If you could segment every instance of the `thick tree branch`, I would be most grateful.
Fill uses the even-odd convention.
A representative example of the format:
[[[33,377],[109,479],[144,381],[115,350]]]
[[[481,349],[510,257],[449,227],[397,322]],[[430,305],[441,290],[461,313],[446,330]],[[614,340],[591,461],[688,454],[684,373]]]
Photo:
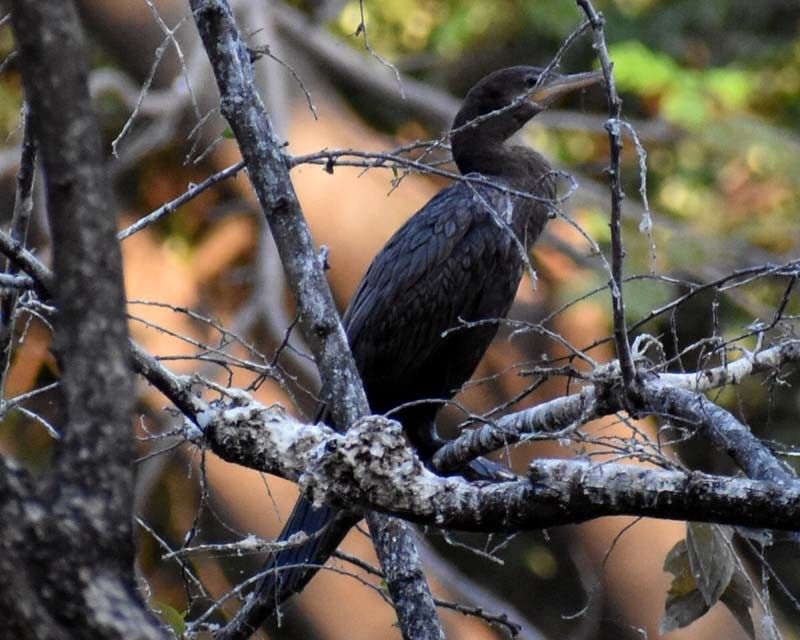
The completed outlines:
[[[260,98],[255,91],[249,50],[241,40],[229,8],[224,0],[192,0],[191,4],[200,34],[214,69],[221,97],[221,110],[231,127],[248,168],[248,174],[273,234],[293,293],[297,302],[301,326],[318,363],[323,384],[322,393],[329,406],[336,424],[345,426],[369,413],[367,402],[320,262],[317,258],[314,247],[290,178],[287,159],[271,127],[269,117]]]
[[[322,392],[336,424],[345,428],[370,413],[366,397],[329,289],[325,280],[322,263],[318,260],[289,175],[289,164],[273,132],[268,115],[255,89],[250,51],[240,38],[230,8],[224,0],[191,0],[190,3],[200,35],[212,65],[221,96],[221,112],[230,124],[248,168],[248,174],[267,219],[298,307],[301,327],[317,362],[323,386]],[[402,527],[394,526],[376,514],[367,516],[386,579],[413,579],[416,583],[412,589],[390,584],[390,591],[405,589],[405,595],[416,597],[395,600],[394,604],[403,633],[409,638],[422,625],[427,631],[424,637],[443,638],[443,632],[412,541]],[[396,533],[394,540],[380,533],[390,527]]]
[[[299,423],[280,409],[264,407],[242,396],[231,404],[215,404],[200,416],[206,440],[214,452],[225,460],[294,480],[311,500],[378,510],[421,523],[455,529],[491,532],[541,528],[612,515],[627,515],[715,522],[762,528],[797,530],[800,526],[800,481],[788,477],[770,481],[750,480],[616,464],[591,464],[582,460],[539,460],[531,464],[530,479],[491,484],[473,483],[457,476],[441,477],[428,471],[406,444],[399,424],[374,415],[361,421],[342,435],[325,426]]]
[[[121,256],[116,238],[116,216],[109,214],[109,184],[104,171],[99,125],[92,106],[88,88],[88,75],[77,14],[71,1],[45,0],[36,3],[12,2],[12,22],[22,61],[23,79],[44,169],[55,269],[50,290],[58,309],[54,347],[62,370],[64,435],[56,449],[52,469],[38,489],[47,508],[30,523],[32,534],[27,550],[28,571],[42,582],[39,589],[52,617],[73,637],[104,637],[161,638],[163,633],[137,594],[133,574],[134,552],[132,529],[134,443],[131,431],[133,394]],[[16,243],[16,260],[28,258]],[[42,274],[31,275],[41,284]],[[19,602],[19,609],[31,604]]]
[[[26,510],[35,509],[43,510],[44,506],[35,499],[36,487],[32,484],[30,476],[0,457],[0,538],[3,542],[3,552],[0,556],[0,610],[3,614],[4,632],[14,638],[35,638],[39,640],[67,640],[70,636],[69,632],[54,621],[42,596],[40,586],[35,584],[26,555],[19,551],[26,548],[26,541],[33,537],[25,516]]]
[[[672,387],[656,382],[647,382],[640,390],[641,396],[645,409],[650,413],[675,417],[698,426],[716,448],[728,454],[750,478],[765,480],[773,482],[794,481],[798,478],[792,469],[778,460],[770,450],[755,436],[749,428],[738,420],[729,412],[715,404],[699,393]]]

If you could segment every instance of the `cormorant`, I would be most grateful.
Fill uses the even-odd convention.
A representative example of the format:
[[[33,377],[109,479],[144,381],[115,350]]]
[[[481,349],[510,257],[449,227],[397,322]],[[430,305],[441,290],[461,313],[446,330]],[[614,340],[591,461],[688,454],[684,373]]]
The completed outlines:
[[[389,413],[403,425],[406,435],[424,461],[442,444],[435,428],[435,414],[471,376],[496,333],[499,323],[481,322],[474,326],[463,323],[503,318],[509,310],[523,274],[529,250],[547,221],[556,197],[556,179],[549,164],[540,154],[526,147],[506,145],[508,139],[559,95],[599,82],[600,72],[541,78],[536,67],[516,66],[493,72],[478,82],[468,93],[454,121],[451,136],[453,158],[461,174],[474,180],[459,180],[436,195],[394,234],[371,264],[342,319],[372,412],[379,414]],[[219,638],[229,640],[248,637],[283,600],[302,589],[360,517],[325,505],[317,508],[301,497],[278,540],[285,540],[301,530],[311,537],[303,544],[274,554],[254,594]],[[492,472],[491,464],[477,462],[469,471],[473,476]]]

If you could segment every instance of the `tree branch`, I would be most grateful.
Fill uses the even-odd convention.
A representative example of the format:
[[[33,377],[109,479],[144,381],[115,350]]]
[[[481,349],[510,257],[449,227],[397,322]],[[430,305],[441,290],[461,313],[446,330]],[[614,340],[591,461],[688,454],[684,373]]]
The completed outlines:
[[[611,190],[611,216],[610,220],[612,253],[610,290],[611,290],[615,343],[625,391],[633,391],[636,373],[627,332],[623,291],[623,260],[625,255],[622,237],[621,219],[622,201],[624,197],[621,184],[621,153],[623,144],[621,114],[621,101],[617,92],[613,72],[613,63],[610,59],[605,41],[603,16],[595,11],[590,0],[577,0],[587,17],[593,30],[596,50],[605,79],[606,91],[609,104],[609,118],[605,125],[609,136],[610,150],[610,163],[607,171]]]
[[[797,476],[792,469],[778,460],[768,448],[753,434],[749,428],[738,420],[729,412],[715,404],[699,393],[667,386],[656,381],[644,384],[640,390],[644,407],[649,413],[672,416],[699,426],[715,447],[731,456],[743,471],[751,478],[778,483],[797,480]]]
[[[61,385],[65,422],[50,472],[39,487],[42,509],[29,525],[33,534],[26,547],[18,549],[28,562],[27,572],[42,583],[37,585],[48,610],[65,634],[92,637],[163,638],[163,632],[138,595],[133,575],[134,549],[132,529],[134,441],[131,432],[133,394],[121,256],[115,236],[116,216],[109,214],[111,198],[103,164],[99,125],[90,100],[80,24],[73,3],[55,0],[32,3],[17,0],[12,3],[12,23],[22,62],[23,79],[44,169],[50,227],[52,232],[55,272],[51,279],[31,273],[40,286],[47,280],[57,307],[55,347],[62,373]],[[15,264],[30,258],[19,243],[12,243]],[[16,608],[33,606],[20,600]]]
[[[375,509],[424,524],[469,531],[504,532],[575,523],[602,516],[625,515],[714,522],[762,528],[798,530],[800,511],[800,481],[786,477],[768,481],[724,477],[692,472],[655,470],[638,466],[605,463],[594,465],[582,460],[539,460],[531,463],[529,479],[498,483],[472,483],[458,476],[442,477],[428,471],[406,444],[399,424],[376,415],[363,419],[342,435],[325,426],[302,424],[277,407],[266,408],[240,394],[232,403],[217,403],[199,417],[206,439],[195,431],[193,439],[207,443],[224,460],[294,480],[309,499],[354,508]]]
[[[800,340],[788,340],[773,347],[754,353],[745,353],[743,357],[721,366],[702,370],[692,373],[659,373],[659,381],[668,386],[701,392],[725,386],[738,384],[750,375],[764,372],[775,371],[787,363],[800,363]]]
[[[33,129],[33,119],[29,107],[23,106],[23,135],[21,145],[20,164],[17,174],[16,187],[10,234],[18,243],[25,245],[32,207],[37,147]],[[7,374],[9,370],[17,304],[19,294],[18,290],[10,288],[0,293],[0,394],[4,393]],[[6,275],[13,277],[17,274],[18,268],[14,263],[9,261],[5,270]]]
[[[33,288],[42,301],[51,299],[51,293],[54,289],[53,275],[30,251],[26,250],[22,244],[4,232],[0,231],[0,251],[20,270],[28,274],[33,280]]]
[[[191,0],[190,3],[200,35],[214,70],[221,97],[221,112],[230,124],[248,168],[248,174],[267,219],[298,307],[301,327],[318,364],[323,386],[322,392],[336,425],[346,428],[370,413],[366,397],[319,260],[318,260],[289,175],[289,164],[273,132],[268,115],[255,89],[250,52],[240,38],[230,9],[224,0]],[[369,515],[368,520],[384,572],[388,580],[413,578],[417,584],[404,593],[417,597],[394,600],[394,604],[404,636],[412,637],[421,621],[426,629],[426,637],[437,638],[444,637],[413,541],[404,538],[403,528],[386,523],[382,517]],[[394,540],[381,534],[388,527],[392,528],[397,536]],[[389,584],[390,591],[406,587]]]
[[[640,414],[668,416],[686,421],[699,426],[717,448],[729,454],[751,478],[779,481],[788,477],[796,478],[790,468],[782,464],[752,432],[732,415],[697,392],[736,383],[749,374],[776,369],[787,363],[800,361],[800,341],[790,340],[779,345],[720,367],[688,374],[648,374],[640,388],[636,409]],[[615,380],[612,366],[605,368],[613,374],[605,380],[599,375],[597,384],[584,387],[579,393],[555,399],[516,413],[511,414],[467,432],[444,445],[433,457],[431,466],[441,473],[453,472],[470,460],[516,443],[532,434],[551,434],[555,437],[559,431],[572,429],[593,419],[627,409]]]
[[[554,399],[522,411],[505,416],[497,420],[466,432],[442,446],[435,454],[431,461],[433,468],[442,473],[452,473],[471,460],[514,444],[522,440],[526,435],[538,433],[555,433],[583,423],[611,412],[611,409],[602,409],[596,386],[587,386],[578,393]]]

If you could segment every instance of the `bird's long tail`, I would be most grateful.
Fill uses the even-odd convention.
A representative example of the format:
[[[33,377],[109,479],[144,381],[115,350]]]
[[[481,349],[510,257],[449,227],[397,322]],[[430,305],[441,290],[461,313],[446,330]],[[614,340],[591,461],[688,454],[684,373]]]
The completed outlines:
[[[217,640],[244,640],[252,635],[275,611],[280,604],[296,593],[300,592],[337,548],[348,532],[357,522],[361,516],[326,505],[315,507],[307,500],[301,497],[296,504],[278,539],[279,542],[285,542],[300,531],[306,535],[305,541],[285,548],[272,554],[263,576],[246,603],[226,627],[217,634]],[[484,458],[478,458],[470,463],[462,472],[472,479],[495,480],[507,480],[514,477],[506,467]]]
[[[225,628],[216,636],[218,640],[243,640],[250,637],[284,600],[303,589],[319,568],[336,549],[349,531],[361,517],[326,505],[315,507],[307,500],[301,497],[296,504],[278,539],[279,542],[285,542],[300,531],[306,535],[305,541],[285,548],[272,554],[262,577],[248,601]]]

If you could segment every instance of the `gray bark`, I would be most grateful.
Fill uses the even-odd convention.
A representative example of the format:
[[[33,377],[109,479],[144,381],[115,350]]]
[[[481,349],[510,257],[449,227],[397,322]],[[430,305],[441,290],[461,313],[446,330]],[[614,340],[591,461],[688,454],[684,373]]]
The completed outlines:
[[[534,460],[527,479],[490,484],[470,482],[458,476],[442,477],[428,471],[406,444],[399,424],[374,415],[361,421],[342,435],[325,426],[301,424],[280,410],[269,409],[251,401],[234,406],[211,407],[199,417],[205,433],[195,435],[223,459],[294,480],[310,499],[344,506],[376,509],[414,521],[453,529],[492,532],[537,529],[583,521],[601,516],[626,515],[722,523],[760,528],[798,530],[800,526],[800,481],[790,475],[776,479],[756,480],[607,463],[593,465],[583,460]]]
[[[20,51],[24,85],[43,165],[54,255],[51,295],[59,311],[55,319],[55,350],[62,373],[63,434],[56,444],[52,468],[36,482],[4,462],[2,494],[4,552],[0,558],[0,614],[15,638],[161,638],[166,636],[148,612],[135,588],[132,525],[134,444],[131,423],[133,391],[121,259],[116,237],[116,217],[108,210],[111,200],[103,167],[99,125],[89,98],[87,71],[78,19],[72,3],[60,0],[12,3],[12,23]]]
[[[214,70],[221,98],[221,112],[230,125],[248,168],[248,175],[265,214],[298,307],[301,328],[316,360],[322,382],[322,392],[335,424],[347,427],[370,413],[365,394],[319,260],[289,175],[289,162],[273,132],[269,117],[255,88],[250,52],[239,36],[230,8],[225,0],[191,0],[190,4],[203,42]],[[412,635],[420,628],[427,628],[430,639],[444,637],[414,543],[403,526],[388,522],[381,514],[366,514],[377,553],[391,592],[404,593],[405,598],[393,600],[400,627],[405,637],[422,637]],[[414,586],[392,584],[394,580],[413,580]],[[394,529],[395,536],[381,535],[388,528]]]

